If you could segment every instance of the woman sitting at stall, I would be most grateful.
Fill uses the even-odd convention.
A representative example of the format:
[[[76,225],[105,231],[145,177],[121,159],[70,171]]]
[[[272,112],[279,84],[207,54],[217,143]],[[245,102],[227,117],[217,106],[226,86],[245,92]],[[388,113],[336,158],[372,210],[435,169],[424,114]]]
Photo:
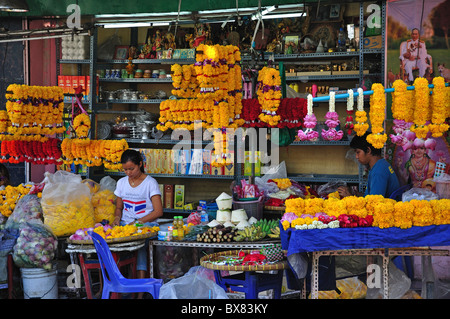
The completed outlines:
[[[138,151],[129,149],[124,151],[121,157],[121,162],[126,176],[118,180],[114,194],[117,196],[116,203],[115,219],[111,226],[133,224],[139,223],[148,226],[155,226],[154,221],[163,215],[161,195],[158,183],[155,179],[145,174],[142,156]],[[138,249],[137,266],[137,274],[138,278],[144,278],[147,271],[147,262],[148,240],[144,248]]]

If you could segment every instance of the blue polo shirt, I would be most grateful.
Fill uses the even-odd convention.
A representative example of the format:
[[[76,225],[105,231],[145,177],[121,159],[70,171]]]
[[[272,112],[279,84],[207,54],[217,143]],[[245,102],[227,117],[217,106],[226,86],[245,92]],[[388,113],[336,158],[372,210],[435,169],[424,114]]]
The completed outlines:
[[[384,159],[380,159],[374,165],[369,172],[368,179],[368,184],[364,195],[382,195],[386,198],[389,198],[392,193],[400,187],[399,181],[393,169],[389,163]]]

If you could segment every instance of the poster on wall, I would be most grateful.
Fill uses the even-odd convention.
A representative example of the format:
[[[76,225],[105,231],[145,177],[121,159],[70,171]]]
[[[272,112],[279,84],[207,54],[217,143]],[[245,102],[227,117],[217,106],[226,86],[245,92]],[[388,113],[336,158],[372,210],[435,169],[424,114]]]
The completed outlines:
[[[387,86],[391,87],[393,82],[397,79],[401,79],[411,84],[416,76],[425,77],[431,82],[434,76],[443,76],[448,83],[450,79],[450,14],[450,0],[390,0],[387,5],[387,51],[386,55],[387,75]]]
[[[446,82],[450,82],[450,15],[450,0],[389,0],[387,4],[387,19],[386,68],[387,72],[386,87],[391,87],[395,80],[400,79],[411,85],[416,77],[424,77],[431,83],[434,76],[443,76]],[[406,146],[397,146],[389,141],[386,150],[386,158],[392,165],[402,185],[410,184],[414,187],[429,189],[436,193],[436,185],[433,179],[450,168],[450,135],[447,131],[441,138],[426,137],[426,143],[417,143]],[[387,127],[392,127],[392,121],[387,123]],[[386,131],[393,133],[392,129]]]

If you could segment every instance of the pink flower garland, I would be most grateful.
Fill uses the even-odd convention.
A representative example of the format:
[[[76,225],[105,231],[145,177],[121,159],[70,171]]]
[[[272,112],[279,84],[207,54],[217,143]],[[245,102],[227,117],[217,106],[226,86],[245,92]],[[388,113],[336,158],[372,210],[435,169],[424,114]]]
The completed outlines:
[[[317,141],[318,137],[319,137],[319,133],[313,130],[317,124],[317,120],[315,115],[313,114],[312,105],[313,104],[312,99],[313,99],[311,94],[310,93],[307,97],[307,114],[304,118],[303,122],[303,126],[307,129],[305,131],[301,130],[299,130],[297,135],[301,141]]]
[[[330,92],[329,106],[329,110],[325,116],[325,123],[328,127],[330,129],[326,130],[322,129],[322,136],[324,140],[331,141],[337,141],[343,138],[343,131],[341,130],[337,131],[336,128],[340,123],[339,118],[339,116],[337,112],[335,112],[335,92]]]

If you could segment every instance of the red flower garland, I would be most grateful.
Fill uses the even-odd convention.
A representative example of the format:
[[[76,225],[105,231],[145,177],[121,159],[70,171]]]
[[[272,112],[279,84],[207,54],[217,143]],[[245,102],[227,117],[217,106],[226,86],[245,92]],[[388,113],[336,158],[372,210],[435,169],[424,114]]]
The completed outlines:
[[[306,99],[300,98],[286,98],[281,100],[277,113],[281,118],[277,125],[274,127],[283,128],[294,128],[302,126],[302,120],[307,112],[307,104]],[[258,117],[261,112],[261,106],[258,101],[258,99],[242,99],[242,109],[241,118],[245,120],[244,127],[271,127],[266,123],[260,121]]]
[[[369,227],[372,226],[373,220],[373,216],[371,215],[367,215],[367,216],[363,218],[356,215],[348,214],[340,214],[338,218],[340,227],[345,228],[365,227]]]
[[[19,140],[5,141],[1,142],[1,153],[0,163],[7,163],[5,162],[14,163],[27,162],[35,164],[55,164],[59,165],[61,161],[62,152],[59,145],[60,141],[56,138],[49,138],[46,142],[34,141],[23,141]]]

